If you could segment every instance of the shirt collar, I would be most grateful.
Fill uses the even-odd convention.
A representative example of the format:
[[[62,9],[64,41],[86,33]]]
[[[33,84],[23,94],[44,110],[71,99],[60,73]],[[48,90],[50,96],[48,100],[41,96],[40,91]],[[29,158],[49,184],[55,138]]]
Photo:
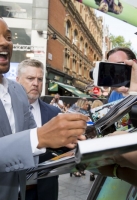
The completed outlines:
[[[2,80],[2,84],[0,84],[0,100],[3,96],[4,95],[8,93],[8,80],[7,79],[3,77]]]

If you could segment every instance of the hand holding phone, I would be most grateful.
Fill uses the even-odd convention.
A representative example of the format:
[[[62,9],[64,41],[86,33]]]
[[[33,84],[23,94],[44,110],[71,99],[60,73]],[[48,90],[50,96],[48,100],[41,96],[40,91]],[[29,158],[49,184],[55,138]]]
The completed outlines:
[[[120,86],[130,87],[131,71],[131,66],[125,64],[119,63],[100,62],[99,62],[96,62],[96,65],[93,74],[94,81],[94,85],[100,86],[113,87],[122,87]]]

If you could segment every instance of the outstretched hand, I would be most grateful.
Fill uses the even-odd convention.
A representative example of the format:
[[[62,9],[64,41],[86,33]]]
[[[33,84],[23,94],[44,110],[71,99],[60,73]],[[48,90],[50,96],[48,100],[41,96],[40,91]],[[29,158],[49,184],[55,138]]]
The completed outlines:
[[[65,114],[61,114],[53,118],[48,122],[38,129],[38,142],[39,140],[38,148],[48,147],[53,148],[57,148],[68,145],[69,144],[73,144],[77,143],[77,141],[85,132],[86,126],[87,128],[86,122],[88,121],[88,117],[83,115],[84,114],[76,113],[67,113]]]

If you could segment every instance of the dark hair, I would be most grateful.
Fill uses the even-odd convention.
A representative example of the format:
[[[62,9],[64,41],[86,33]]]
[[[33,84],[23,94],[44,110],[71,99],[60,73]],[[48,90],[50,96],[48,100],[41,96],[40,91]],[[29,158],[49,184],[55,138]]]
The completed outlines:
[[[109,56],[116,52],[121,51],[122,51],[127,55],[128,59],[136,59],[136,57],[132,50],[130,48],[126,47],[118,47],[114,48],[107,53],[107,58],[108,60]]]

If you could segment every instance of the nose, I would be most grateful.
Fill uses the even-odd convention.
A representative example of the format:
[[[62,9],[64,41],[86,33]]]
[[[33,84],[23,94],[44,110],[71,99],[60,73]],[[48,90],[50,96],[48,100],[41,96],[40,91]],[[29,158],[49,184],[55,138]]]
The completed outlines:
[[[36,77],[33,82],[33,85],[38,86],[38,79]]]

